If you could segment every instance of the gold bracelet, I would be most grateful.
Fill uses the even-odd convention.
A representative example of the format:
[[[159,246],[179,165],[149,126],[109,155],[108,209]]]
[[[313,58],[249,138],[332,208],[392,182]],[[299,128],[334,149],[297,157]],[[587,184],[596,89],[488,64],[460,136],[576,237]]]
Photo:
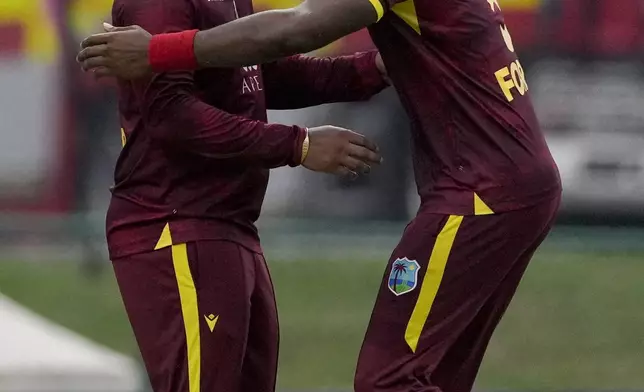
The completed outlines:
[[[303,142],[302,146],[301,163],[303,163],[308,155],[310,142],[309,139],[308,128],[306,128],[306,136]]]

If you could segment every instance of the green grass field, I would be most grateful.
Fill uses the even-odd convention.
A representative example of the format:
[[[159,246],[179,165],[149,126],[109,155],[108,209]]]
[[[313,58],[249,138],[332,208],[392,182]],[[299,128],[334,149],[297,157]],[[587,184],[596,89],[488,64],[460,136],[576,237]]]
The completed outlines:
[[[479,377],[479,386],[483,388],[543,389],[596,388],[644,388],[644,312],[641,305],[644,294],[644,254],[586,253],[563,253],[544,251],[536,257],[513,304],[493,339]],[[325,262],[304,261],[300,262],[273,262],[271,266],[277,292],[281,318],[282,340],[280,371],[280,387],[289,388],[350,387],[357,354],[384,266],[376,262]],[[2,260],[0,264],[0,291],[44,315],[103,344],[135,356],[136,349],[110,269],[95,280],[80,276],[77,264],[67,263],[34,264]]]

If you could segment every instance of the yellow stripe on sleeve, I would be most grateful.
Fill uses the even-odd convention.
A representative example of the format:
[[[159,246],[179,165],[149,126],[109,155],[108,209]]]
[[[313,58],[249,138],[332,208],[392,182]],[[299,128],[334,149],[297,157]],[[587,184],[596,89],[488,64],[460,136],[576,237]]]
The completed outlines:
[[[416,352],[417,346],[423,329],[429,315],[440,286],[448,259],[458,230],[463,220],[463,216],[450,216],[447,222],[437,237],[435,244],[430,257],[429,263],[420,291],[417,301],[407,326],[405,333],[405,339],[412,352]]]
[[[374,8],[377,14],[377,20],[379,21],[384,15],[384,9],[382,3],[381,4],[380,0],[369,0]]]
[[[179,290],[181,306],[184,323],[187,347],[189,386],[189,392],[200,392],[201,362],[200,323],[196,288],[190,270],[186,244],[172,245],[172,258]]]

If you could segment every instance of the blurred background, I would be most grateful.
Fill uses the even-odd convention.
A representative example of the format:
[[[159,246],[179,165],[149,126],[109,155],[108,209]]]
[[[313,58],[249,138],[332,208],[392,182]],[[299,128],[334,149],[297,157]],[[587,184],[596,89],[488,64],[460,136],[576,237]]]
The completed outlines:
[[[477,390],[644,390],[644,80],[644,0],[499,0],[528,76],[533,100],[564,181],[565,198],[559,223],[534,260],[512,306],[493,339],[478,380]],[[79,70],[74,59],[81,38],[99,29],[101,20],[109,20],[111,0],[0,0],[0,291],[0,392],[72,391],[143,392],[147,386],[106,253],[103,227],[113,167],[121,147],[114,91],[109,82],[99,84]],[[390,89],[367,103],[329,105],[305,110],[269,113],[272,121],[305,125],[337,124],[365,133],[380,143],[387,162],[370,176],[351,183],[299,169],[274,170],[260,227],[276,288],[281,320],[282,338],[279,391],[350,391],[357,355],[387,258],[418,204],[410,166],[407,121],[395,94]],[[372,48],[367,33],[359,32],[318,52],[322,55],[342,54]],[[293,6],[298,0],[256,0],[256,9]]]

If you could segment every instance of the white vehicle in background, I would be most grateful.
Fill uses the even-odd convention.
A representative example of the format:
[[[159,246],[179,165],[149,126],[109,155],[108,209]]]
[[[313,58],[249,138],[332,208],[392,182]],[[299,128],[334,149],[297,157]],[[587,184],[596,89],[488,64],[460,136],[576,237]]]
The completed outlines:
[[[644,215],[644,109],[644,80],[636,63],[620,62],[591,62],[581,63],[549,60],[535,63],[528,72],[531,92],[538,115],[561,174],[564,188],[563,212],[586,215],[590,217],[628,217],[641,219]]]

